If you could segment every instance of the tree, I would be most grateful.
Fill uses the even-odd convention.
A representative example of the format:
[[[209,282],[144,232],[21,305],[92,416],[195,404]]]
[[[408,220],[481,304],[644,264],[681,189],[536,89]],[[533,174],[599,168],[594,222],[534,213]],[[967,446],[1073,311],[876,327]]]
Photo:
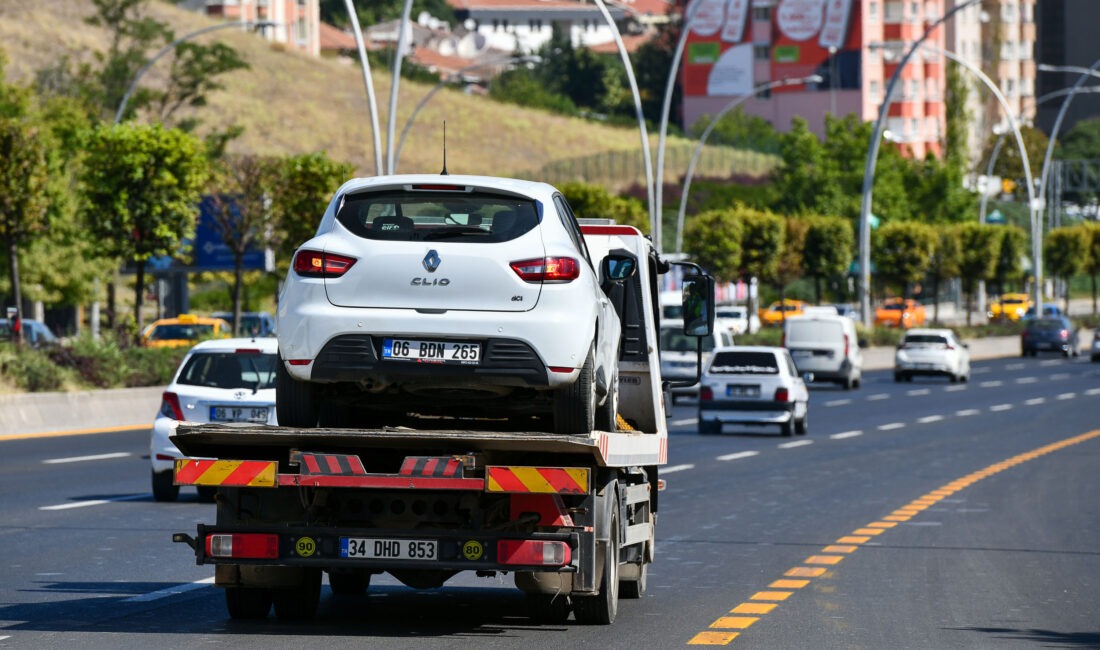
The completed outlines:
[[[804,251],[808,224],[807,220],[796,217],[787,217],[782,219],[783,227],[783,243],[778,265],[776,270],[777,282],[782,300],[787,285],[801,278],[804,273]]]
[[[815,301],[820,304],[822,300],[822,283],[844,275],[850,267],[855,240],[853,230],[849,221],[838,217],[828,217],[814,216],[808,218],[803,255],[806,275],[813,279],[815,290]]]
[[[742,253],[740,277],[747,278],[756,277],[762,282],[769,282],[777,284],[781,301],[784,296],[784,286],[780,283],[779,263],[784,247],[785,224],[783,219],[770,212],[746,209],[742,209],[740,217],[743,224],[741,244]],[[755,309],[755,305],[750,305],[750,310]]]
[[[578,217],[601,218],[610,218],[618,224],[635,226],[644,233],[649,231],[649,221],[646,209],[642,202],[631,197],[614,196],[601,186],[579,182],[567,182],[558,187]]]
[[[244,155],[228,158],[218,171],[217,180],[211,192],[215,228],[234,257],[234,279],[232,291],[233,313],[233,333],[240,335],[244,256],[252,249],[268,245],[274,231],[274,225],[269,204],[270,190],[275,173],[274,161],[251,155]]]
[[[1097,276],[1100,275],[1100,224],[1089,222],[1085,225],[1089,238],[1089,243],[1087,261],[1085,262],[1084,269],[1090,276],[1093,308],[1093,315],[1097,315]]]
[[[934,251],[937,237],[934,228],[925,224],[916,222],[894,222],[882,226],[878,231],[877,243],[874,250],[874,258],[878,275],[886,283],[895,287],[903,297],[909,297],[911,286],[923,280],[929,268],[929,263]]]
[[[972,222],[967,222],[954,227],[959,239],[962,253],[959,267],[963,290],[966,296],[967,325],[971,326],[971,317],[973,309],[973,294],[979,281],[991,279],[995,268],[1000,240],[996,229],[1000,227]]]
[[[993,174],[1016,182],[1015,197],[1019,199],[1027,199],[1026,179],[1021,156],[1013,134],[1003,136],[1009,139],[1003,144],[993,169]],[[1023,138],[1033,180],[1038,181],[1049,138],[1039,129],[1023,125],[1020,129]],[[982,155],[983,160],[990,160],[998,136],[991,136],[987,140]]]
[[[1,118],[0,123],[0,236],[4,240],[9,258],[9,275],[18,318],[22,320],[22,296],[19,275],[18,253],[20,244],[29,238],[36,236],[45,222],[48,174],[46,154],[43,142],[38,136],[38,129],[24,121],[11,118]],[[12,328],[17,341],[21,342],[23,333]]]
[[[819,179],[817,167],[822,161],[823,152],[820,141],[809,129],[808,122],[803,118],[797,117],[792,120],[790,131],[780,136],[780,164],[775,173],[775,181],[778,197],[775,209],[788,214],[804,214],[813,211],[817,207],[816,195]]]
[[[1069,282],[1072,277],[1085,269],[1091,243],[1090,233],[1084,228],[1078,225],[1052,229],[1046,236],[1043,242],[1043,257],[1045,266],[1053,276],[1062,278],[1065,286],[1064,293],[1064,313],[1069,314]]]
[[[779,152],[781,137],[772,124],[762,117],[746,114],[742,106],[738,106],[724,117],[712,130],[708,140],[709,144],[720,144],[769,153]],[[710,115],[703,115],[690,129],[691,136],[698,139],[713,121]]]
[[[331,160],[323,151],[285,158],[277,167],[276,173],[277,179],[272,188],[271,207],[278,237],[272,240],[271,245],[276,251],[279,268],[287,269],[293,253],[301,243],[313,237],[323,214],[335,191],[354,174],[354,167],[348,163]]]
[[[732,281],[738,277],[742,258],[742,222],[740,218],[742,211],[735,208],[720,210],[712,210],[696,215],[685,224],[684,233],[684,247],[690,258],[709,272],[720,282]]]
[[[111,127],[100,126],[90,135],[87,147],[87,163],[80,183],[85,202],[84,221],[89,232],[108,254],[136,263],[137,280],[134,319],[141,331],[146,262],[152,257],[177,253],[183,238],[193,232],[200,193],[208,173],[208,163],[203,145],[196,138],[177,129],[166,129],[159,125],[120,124]]]
[[[994,277],[1000,294],[1007,292],[1007,285],[1012,282],[1019,282],[1023,280],[1024,274],[1021,261],[1026,253],[1028,235],[1021,228],[1009,225],[1000,227],[999,253],[995,264]]]
[[[928,269],[928,277],[932,284],[933,322],[939,323],[939,293],[942,283],[959,276],[962,257],[961,243],[957,229],[948,227],[938,227],[937,232],[937,239],[932,257],[930,259]]]

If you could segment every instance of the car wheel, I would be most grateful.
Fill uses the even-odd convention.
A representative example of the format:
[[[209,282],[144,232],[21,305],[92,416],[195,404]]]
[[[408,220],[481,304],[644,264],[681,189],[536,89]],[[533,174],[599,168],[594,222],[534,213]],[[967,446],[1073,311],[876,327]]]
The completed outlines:
[[[792,414],[792,418],[786,422],[780,424],[780,429],[781,435],[787,437],[792,436],[794,432],[795,422]]]
[[[1095,354],[1090,356],[1090,361],[1093,362],[1100,362],[1100,355],[1095,355]]]
[[[951,373],[949,376],[949,381],[953,384],[958,382],[959,380],[959,375],[955,373]]]
[[[703,419],[701,414],[698,419],[698,430],[700,434],[717,434],[721,432],[722,425],[720,421]]]
[[[901,382],[903,378],[901,373],[894,372],[894,381],[895,383],[899,383]]]
[[[276,408],[278,421],[281,426],[304,428],[313,428],[317,426],[319,415],[319,406],[315,386],[308,382],[302,382],[293,378],[285,368],[284,362],[280,359],[276,365]]]
[[[855,384],[854,379],[850,374],[843,382],[843,386],[844,390],[852,390]]]
[[[239,620],[254,620],[267,618],[272,606],[272,593],[270,589],[262,588],[226,587],[225,593],[227,608],[231,618]]]
[[[591,347],[577,379],[573,384],[554,392],[554,433],[565,435],[586,435],[595,429],[596,405],[593,375],[593,352]]]
[[[806,435],[808,432],[808,409],[806,413],[800,420],[796,421],[795,426],[795,434],[800,435]]]
[[[160,472],[152,471],[152,490],[155,501],[160,502],[173,502],[177,500],[179,492],[179,486],[174,484],[174,472],[171,470]]]
[[[617,420],[619,399],[618,388],[618,376],[616,371],[613,376],[610,384],[608,387],[608,393],[605,398],[604,403],[597,407],[596,414],[595,429],[610,432],[618,430],[618,424]]]

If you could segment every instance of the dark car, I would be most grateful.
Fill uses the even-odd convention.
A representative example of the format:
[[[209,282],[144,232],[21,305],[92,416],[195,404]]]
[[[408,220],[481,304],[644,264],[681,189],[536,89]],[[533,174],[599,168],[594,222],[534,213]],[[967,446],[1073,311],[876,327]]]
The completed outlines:
[[[33,348],[44,348],[59,345],[60,341],[44,323],[31,319],[23,319],[23,342]],[[8,319],[0,318],[0,340],[8,340],[12,338],[11,325]]]
[[[1071,321],[1063,316],[1032,319],[1026,321],[1026,326],[1021,336],[1021,348],[1022,356],[1036,356],[1039,351],[1054,351],[1061,352],[1064,357],[1078,356],[1078,338],[1077,333]]]

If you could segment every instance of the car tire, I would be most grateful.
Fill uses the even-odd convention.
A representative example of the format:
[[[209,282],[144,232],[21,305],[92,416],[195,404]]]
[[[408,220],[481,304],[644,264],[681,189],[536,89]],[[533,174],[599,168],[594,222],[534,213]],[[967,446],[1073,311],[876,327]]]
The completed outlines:
[[[902,381],[903,377],[901,373],[894,372],[894,381],[895,383],[899,383]]]
[[[780,431],[781,435],[785,437],[789,437],[793,435],[795,427],[795,422],[792,415],[792,418],[786,422],[780,424]]]
[[[577,379],[572,385],[556,391],[553,398],[554,430],[558,435],[587,435],[596,428],[596,401],[593,374],[593,352],[591,347]]]
[[[608,393],[603,403],[597,407],[595,419],[595,429],[602,431],[615,432],[618,428],[618,410],[619,400],[618,375],[616,370],[608,387]]]
[[[722,425],[720,421],[716,420],[705,420],[701,418],[698,421],[699,434],[717,434],[721,433]]]
[[[806,435],[808,432],[808,409],[806,413],[800,420],[795,422],[795,428],[794,433],[797,435]]]
[[[280,358],[276,365],[276,409],[278,421],[281,426],[304,428],[314,428],[318,425],[319,413],[319,402],[317,398],[315,386],[308,382],[299,381],[293,378],[286,369],[283,361]]]
[[[174,472],[171,470],[160,472],[152,471],[152,490],[155,502],[176,502],[179,492],[179,486],[174,484]]]
[[[272,607],[273,598],[271,589],[261,588],[225,587],[225,595],[227,608],[231,618],[237,620],[249,620],[266,619]]]

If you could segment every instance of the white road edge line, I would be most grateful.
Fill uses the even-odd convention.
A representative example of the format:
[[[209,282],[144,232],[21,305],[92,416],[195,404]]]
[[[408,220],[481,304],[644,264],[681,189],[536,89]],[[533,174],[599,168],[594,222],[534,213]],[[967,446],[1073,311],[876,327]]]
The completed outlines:
[[[148,498],[150,494],[138,494],[106,499],[88,500],[49,506],[42,506],[37,509],[47,511],[54,511],[93,506],[122,501],[129,501]]]
[[[677,472],[687,470],[694,469],[695,466],[692,464],[684,464],[680,465],[676,465],[662,468],[658,471],[662,474]]]
[[[813,444],[813,440],[801,440],[799,441],[795,441],[779,444],[777,448],[783,449],[787,449],[799,447]]]
[[[119,602],[130,603],[136,603],[153,601],[191,591],[214,584],[214,577],[210,577],[191,583],[187,583],[124,599]]]
[[[896,422],[877,426],[877,430],[886,431],[899,429],[905,427],[905,423]]]
[[[863,430],[854,430],[830,435],[830,439],[845,439],[860,436],[863,434]]]
[[[759,451],[743,451],[716,457],[718,461],[728,461],[752,457],[758,455]]]
[[[57,464],[78,462],[110,459],[130,457],[132,454],[128,452],[115,452],[111,453],[74,457],[49,459],[41,461],[44,464]]]

